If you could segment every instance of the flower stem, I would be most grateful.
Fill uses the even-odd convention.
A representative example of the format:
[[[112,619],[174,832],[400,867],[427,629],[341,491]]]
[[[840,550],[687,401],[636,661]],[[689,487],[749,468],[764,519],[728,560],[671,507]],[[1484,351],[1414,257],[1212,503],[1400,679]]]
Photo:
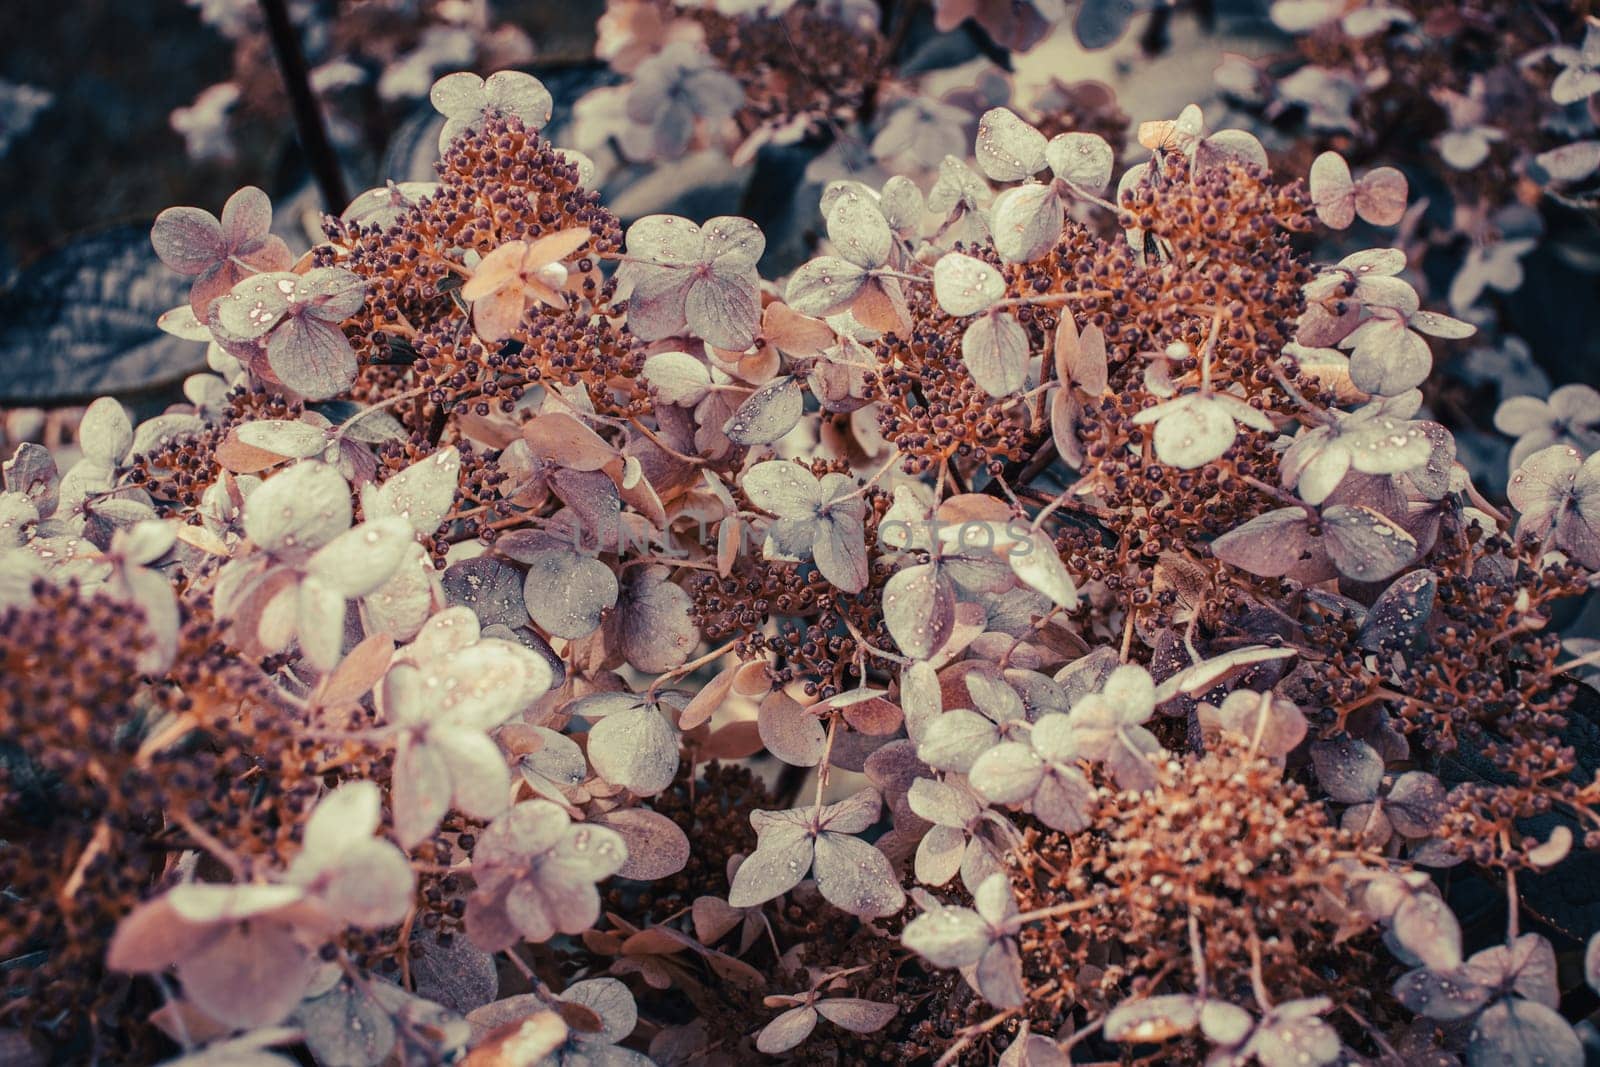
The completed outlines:
[[[288,95],[299,141],[328,212],[338,214],[350,203],[341,167],[328,135],[326,124],[310,82],[309,70],[298,34],[290,18],[286,0],[259,0],[276,61]]]

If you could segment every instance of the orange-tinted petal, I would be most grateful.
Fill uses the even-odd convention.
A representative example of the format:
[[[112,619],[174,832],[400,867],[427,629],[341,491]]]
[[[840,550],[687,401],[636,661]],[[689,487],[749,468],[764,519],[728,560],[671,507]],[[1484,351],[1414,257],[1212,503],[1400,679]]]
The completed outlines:
[[[587,227],[574,227],[552,233],[537,239],[528,246],[524,267],[525,271],[530,274],[547,264],[560,262],[570,256],[593,236]]]
[[[513,286],[497,290],[488,296],[475,301],[473,305],[473,320],[478,337],[486,341],[501,341],[510,336],[521,322],[524,309],[524,298],[520,287]]]
[[[493,292],[516,283],[529,247],[521,241],[511,241],[501,246],[483,258],[473,275],[461,288],[462,297],[470,302],[476,302]]]

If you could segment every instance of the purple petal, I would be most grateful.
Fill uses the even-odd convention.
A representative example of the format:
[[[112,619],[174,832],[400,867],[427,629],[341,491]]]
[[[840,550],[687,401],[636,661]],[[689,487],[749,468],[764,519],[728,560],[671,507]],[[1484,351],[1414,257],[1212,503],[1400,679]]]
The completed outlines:
[[[151,241],[158,256],[168,267],[181,274],[192,276],[201,274],[227,256],[221,225],[211,213],[195,207],[174,207],[163,211],[152,226]]]
[[[289,316],[270,336],[267,352],[269,365],[284,385],[311,399],[325,399],[344,392],[354,380],[357,364],[356,356],[344,334],[337,328],[307,315]]]
[[[266,193],[257,187],[247,186],[234,193],[225,204],[220,223],[220,229],[226,248],[234,252],[249,252],[268,236],[272,219],[272,205]]]

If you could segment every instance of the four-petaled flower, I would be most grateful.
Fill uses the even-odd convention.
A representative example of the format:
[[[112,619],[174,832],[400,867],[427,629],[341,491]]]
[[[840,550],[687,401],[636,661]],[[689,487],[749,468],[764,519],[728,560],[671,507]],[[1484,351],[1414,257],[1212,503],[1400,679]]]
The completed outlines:
[[[1587,21],[1585,37],[1580,47],[1560,45],[1549,50],[1550,57],[1563,68],[1551,84],[1551,96],[1555,103],[1566,105],[1583,101],[1600,90],[1600,20],[1590,17]]]
[[[544,658],[515,641],[481,636],[479,620],[469,607],[456,606],[433,616],[411,644],[400,650],[379,691],[383,713],[400,732],[391,790],[396,836],[409,849],[432,835],[450,806],[473,818],[488,819],[505,810],[512,792],[507,759],[489,733],[550,688],[554,678]]]
[[[1520,514],[1518,533],[1550,538],[1553,544],[1590,568],[1600,568],[1600,453],[1585,459],[1575,448],[1556,444],[1537,452],[1522,463],[1510,480],[1507,490],[1508,499]]]
[[[902,942],[937,966],[962,968],[979,992],[996,1007],[1015,1007],[1026,999],[1016,935],[1017,907],[1008,874],[999,872],[989,875],[973,894],[974,908],[944,906],[924,891],[917,891],[918,902],[927,910],[904,927]]]
[[[591,232],[585,227],[572,227],[529,241],[509,241],[484,257],[470,279],[462,286],[461,296],[472,304],[474,326],[479,337],[485,341],[504,341],[517,329],[530,302],[565,309],[568,300],[562,290],[568,285],[569,271],[563,263],[591,238]]]
[[[135,973],[158,973],[174,965],[188,1001],[212,1018],[233,1028],[246,1029],[278,1023],[300,1000],[318,964],[314,947],[347,925],[374,930],[402,922],[415,897],[415,877],[405,856],[391,843],[374,837],[381,820],[379,787],[369,781],[343,785],[323,798],[306,823],[303,847],[281,883],[184,883],[136,908],[119,923],[106,957],[110,969]]]
[[[350,271],[330,267],[314,269],[303,275],[283,271],[258,274],[241,281],[211,308],[211,323],[224,339],[237,344],[260,343],[264,337],[266,362],[281,383],[310,399],[326,399],[347,390],[354,380],[358,361],[340,325],[361,310],[365,297],[365,281]]]
[[[742,352],[754,342],[760,318],[759,280],[756,265],[765,248],[765,236],[749,219],[727,216],[711,218],[702,227],[675,215],[650,215],[636,221],[625,234],[628,258],[618,270],[619,281],[632,287],[628,302],[628,328],[646,342],[678,335],[686,331],[719,348]]]
[[[532,75],[515,71],[500,71],[485,80],[469,72],[459,72],[448,75],[435,82],[429,94],[431,103],[446,119],[439,138],[439,149],[443,154],[458,136],[480,128],[485,118],[495,114],[516,116],[528,130],[540,130],[549,122],[553,109],[553,98],[543,84]]]
[[[736,79],[713,66],[706,52],[686,42],[673,42],[639,65],[626,100],[626,113],[633,124],[620,137],[625,154],[638,161],[681,157],[691,145],[698,120],[713,127],[731,118],[745,102],[744,89]]]
[[[258,272],[286,271],[292,263],[291,251],[282,239],[270,233],[273,207],[266,193],[251,185],[233,194],[225,204],[220,220],[208,211],[188,206],[168,208],[157,217],[151,232],[152,245],[161,261],[179,274],[194,277],[189,298],[195,315],[204,322],[213,301],[227,293],[241,281]]]
[[[1556,388],[1545,400],[1534,396],[1516,396],[1505,399],[1494,413],[1494,426],[1501,432],[1517,438],[1510,457],[1510,467],[1514,470],[1535,453],[1553,445],[1573,446],[1588,454],[1600,450],[1600,392],[1585,384],[1570,384]]]
[[[874,846],[853,836],[871,827],[879,817],[881,802],[878,792],[868,789],[840,802],[822,807],[753,812],[750,818],[759,838],[756,851],[741,863],[734,877],[727,901],[735,908],[757,905],[789,891],[811,871],[823,897],[840,909],[861,917],[880,917],[894,914],[904,905],[905,895],[886,856]]]
[[[486,951],[501,951],[522,940],[544,942],[559,934],[580,934],[599,918],[601,903],[595,884],[617,872],[627,860],[628,851],[622,835],[603,826],[572,822],[565,809],[550,801],[539,799],[521,802],[496,818],[481,835],[473,854],[473,877],[477,887],[467,906],[466,923],[469,938]]]
[[[860,592],[869,580],[864,535],[865,504],[858,493],[855,481],[844,475],[831,473],[818,480],[806,468],[787,461],[769,461],[751,468],[743,485],[753,504],[779,517],[767,530],[766,553],[769,558],[801,559],[811,557],[824,578],[846,593]]]

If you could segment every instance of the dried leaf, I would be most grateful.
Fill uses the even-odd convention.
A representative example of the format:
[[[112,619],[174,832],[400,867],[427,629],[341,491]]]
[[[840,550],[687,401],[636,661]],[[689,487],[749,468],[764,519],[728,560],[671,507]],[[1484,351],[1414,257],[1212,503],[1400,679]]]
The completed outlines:
[[[934,294],[941,308],[949,315],[962,317],[983,312],[1005,296],[1005,280],[995,268],[981,260],[960,253],[950,252],[942,256],[935,265],[933,273]]]
[[[788,434],[799,421],[804,409],[804,390],[795,378],[781,375],[749,396],[723,425],[722,432],[735,444],[749,446],[774,442]]]
[[[991,396],[1004,397],[1021,390],[1026,381],[1028,354],[1027,333],[1012,315],[1002,313],[987,315],[972,322],[962,334],[962,360],[975,382]]]
[[[316,461],[302,461],[267,479],[246,501],[244,523],[245,534],[260,547],[270,552],[299,550],[308,551],[322,547],[350,526],[353,510],[348,485],[334,468]]]
[[[1558,1013],[1545,1005],[1515,998],[1506,998],[1492,1005],[1481,1014],[1472,1029],[1467,1046],[1468,1067],[1578,1067],[1586,1061],[1583,1046],[1571,1025]]]
[[[764,1027],[757,1036],[756,1044],[758,1051],[770,1055],[777,1055],[788,1051],[802,1044],[816,1027],[819,1017],[815,1009],[809,1006],[799,1006],[791,1009],[779,1015]]]
[[[699,360],[686,353],[674,351],[653,354],[646,359],[641,374],[655,390],[659,399],[666,403],[689,407],[698,403],[710,390],[711,380],[709,368]]]
[[[1114,163],[1113,149],[1105,139],[1096,134],[1079,132],[1067,132],[1053,137],[1046,146],[1045,156],[1055,176],[1091,193],[1100,193],[1109,183]]]
[[[529,567],[521,597],[532,620],[550,635],[574,640],[587,636],[599,627],[603,613],[616,604],[620,590],[615,573],[597,558],[562,549],[550,549],[534,553],[525,560]]]
[[[826,732],[817,716],[778,689],[761,702],[757,722],[761,740],[771,754],[790,766],[813,767],[820,761],[826,745]]]
[[[646,808],[631,808],[614,811],[596,817],[594,821],[619,833],[627,846],[628,859],[617,871],[618,876],[643,881],[653,881],[672,876],[685,868],[691,853],[690,841],[674,820]]]
[[[898,1012],[898,1006],[857,998],[836,997],[819,1000],[814,1007],[822,1017],[847,1030],[857,1033],[873,1033],[885,1026]]]
[[[665,790],[671,783],[679,765],[678,734],[654,706],[643,706],[604,717],[590,729],[588,755],[597,772],[608,781],[626,788],[637,795],[650,796]]]
[[[1004,260],[1015,263],[1028,262],[1041,256],[1059,241],[1065,217],[1064,205],[1052,186],[1030,182],[1005,191],[997,197],[991,209],[990,218],[995,248]]]
[[[955,597],[949,582],[933,563],[903,569],[891,577],[884,587],[882,601],[885,624],[902,652],[915,659],[928,659],[950,636],[955,622]]]
[[[1062,609],[1071,610],[1077,606],[1077,590],[1061,559],[1053,541],[1042,532],[1034,532],[1029,539],[1012,546],[1007,553],[1007,560],[1016,576],[1031,588],[1043,594]]]
[[[1324,544],[1329,556],[1342,574],[1359,581],[1380,581],[1391,577],[1418,557],[1417,541],[1404,529],[1373,509],[1354,505],[1336,505],[1325,510],[1322,516],[1325,531]]]
[[[1330,798],[1343,803],[1358,803],[1371,800],[1377,795],[1384,771],[1384,761],[1377,751],[1365,742],[1352,738],[1314,743],[1311,748],[1311,758],[1320,783]]]
[[[595,471],[605,467],[617,458],[616,450],[591,429],[570,415],[560,412],[551,412],[536,417],[523,425],[522,436],[535,456],[555,463],[570,470]]]
[[[655,566],[631,568],[618,596],[616,615],[620,647],[628,662],[638,670],[653,673],[669,671],[683,663],[700,638],[690,613],[692,605],[689,595],[679,586],[669,581],[666,568]]]
[[[881,917],[894,914],[904,906],[905,898],[897,876],[885,856],[875,847],[848,834],[824,831],[817,836],[815,844],[814,875],[819,891],[833,905],[851,914],[865,918]]]

